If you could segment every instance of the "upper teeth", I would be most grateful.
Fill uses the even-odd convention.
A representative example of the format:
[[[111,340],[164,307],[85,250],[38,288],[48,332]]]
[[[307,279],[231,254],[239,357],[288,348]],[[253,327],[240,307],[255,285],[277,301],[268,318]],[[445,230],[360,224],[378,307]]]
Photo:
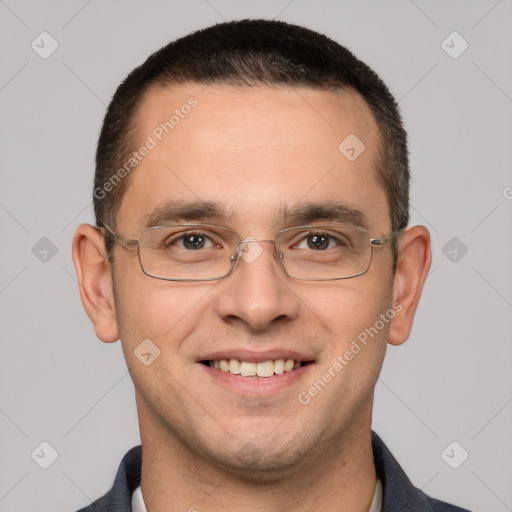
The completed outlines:
[[[290,359],[285,359],[269,360],[257,363],[242,361],[233,358],[231,359],[212,360],[209,365],[224,372],[244,376],[248,376],[269,377],[275,374],[279,375],[293,370],[301,366],[301,362]]]

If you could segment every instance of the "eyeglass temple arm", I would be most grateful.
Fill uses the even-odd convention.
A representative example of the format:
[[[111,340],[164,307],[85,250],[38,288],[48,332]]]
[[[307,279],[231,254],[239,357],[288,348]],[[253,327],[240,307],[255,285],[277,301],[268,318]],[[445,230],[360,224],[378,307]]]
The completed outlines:
[[[99,228],[101,229],[115,242],[119,243],[124,246],[127,247],[132,247],[138,245],[138,240],[128,240],[120,237],[105,223],[103,223],[103,227]]]
[[[394,236],[398,234],[398,231],[394,231],[386,237],[378,238],[374,238],[370,239],[370,244],[380,246],[390,242],[390,241]]]

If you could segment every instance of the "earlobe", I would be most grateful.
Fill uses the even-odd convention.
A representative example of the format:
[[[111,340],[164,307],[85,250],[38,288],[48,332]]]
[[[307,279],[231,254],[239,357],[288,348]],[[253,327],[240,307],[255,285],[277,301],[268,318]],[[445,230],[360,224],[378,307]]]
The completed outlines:
[[[393,284],[393,303],[396,307],[397,314],[392,321],[388,342],[393,345],[400,345],[408,339],[411,331],[414,317],[422,291],[431,263],[431,244],[429,231],[423,226],[414,226],[401,233],[398,245],[398,258],[396,271]]]
[[[113,342],[119,339],[115,311],[111,273],[111,267],[106,254],[103,235],[96,227],[88,224],[82,224],[77,229],[73,238],[72,255],[78,281],[81,300],[84,308],[94,326],[97,337],[104,342]]]

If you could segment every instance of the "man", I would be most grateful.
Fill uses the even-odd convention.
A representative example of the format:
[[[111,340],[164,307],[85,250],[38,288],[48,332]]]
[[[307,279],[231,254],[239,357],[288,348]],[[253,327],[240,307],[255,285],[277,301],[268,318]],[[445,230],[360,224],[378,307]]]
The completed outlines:
[[[371,431],[373,393],[388,343],[398,346],[407,340],[431,261],[430,236],[424,226],[407,227],[409,178],[406,137],[394,99],[377,75],[342,46],[315,32],[279,21],[247,20],[218,25],[177,40],[152,55],[120,85],[108,109],[98,144],[94,196],[97,226],[81,225],[74,236],[73,253],[82,302],[102,342],[120,340],[135,388],[142,446],[131,449],[122,461],[112,491],[82,511],[358,511],[461,511],[458,507],[432,499],[413,486],[378,436]]]

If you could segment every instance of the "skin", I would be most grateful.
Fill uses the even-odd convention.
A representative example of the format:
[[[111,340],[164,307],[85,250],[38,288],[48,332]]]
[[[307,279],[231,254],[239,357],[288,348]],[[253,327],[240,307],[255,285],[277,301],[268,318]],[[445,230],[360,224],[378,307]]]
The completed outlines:
[[[73,254],[82,302],[100,340],[109,343],[120,339],[135,388],[143,452],[142,491],[149,512],[197,510],[206,511],[345,510],[367,512],[373,496],[376,479],[371,447],[372,396],[388,343],[398,345],[407,340],[431,260],[430,237],[423,225],[409,228],[400,234],[398,268],[393,275],[390,245],[375,248],[368,273],[348,280],[308,282],[287,278],[277,262],[272,244],[260,243],[264,251],[252,264],[241,260],[230,277],[214,282],[180,283],[149,278],[140,268],[136,249],[114,248],[114,284],[101,233],[91,225],[80,225],[74,237]],[[379,143],[375,121],[365,101],[356,93],[265,87],[237,88],[183,84],[152,90],[145,99],[138,118],[142,140],[192,95],[199,104],[137,167],[117,214],[116,233],[125,238],[139,238],[146,215],[167,199],[210,200],[222,203],[235,214],[226,224],[244,237],[271,239],[282,226],[275,219],[283,205],[331,200],[348,202],[363,211],[368,218],[372,237],[386,237],[392,230],[387,198],[372,169]],[[223,349],[257,351],[276,349],[298,351],[314,361],[300,377],[272,396],[248,396],[221,386],[197,360],[206,353]],[[296,397],[313,385],[356,338],[397,302],[402,310],[305,406]],[[338,144],[352,132],[366,144],[366,150],[352,163],[338,151]],[[148,337],[162,351],[150,366],[142,365],[132,351]]]

